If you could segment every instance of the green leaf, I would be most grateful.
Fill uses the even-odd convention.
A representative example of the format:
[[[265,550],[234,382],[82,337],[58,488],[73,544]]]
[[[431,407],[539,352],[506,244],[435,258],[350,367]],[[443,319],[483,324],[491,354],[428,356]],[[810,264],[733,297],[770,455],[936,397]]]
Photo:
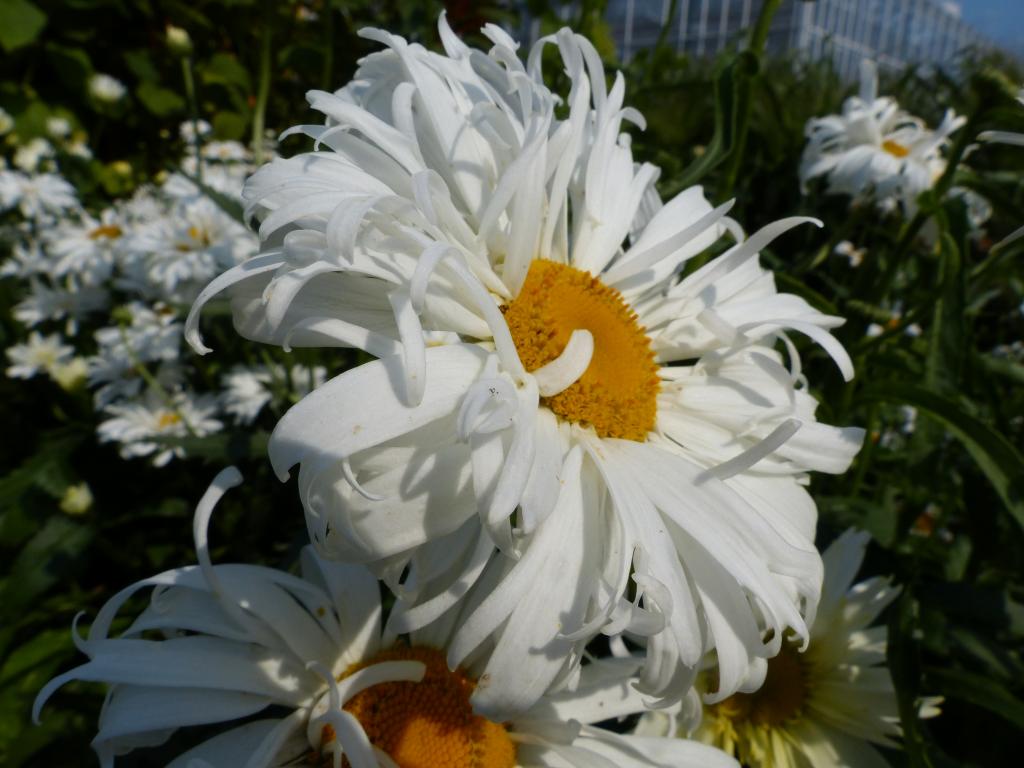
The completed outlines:
[[[1019,524],[1024,529],[1024,459],[1013,445],[1002,435],[966,411],[959,403],[913,383],[898,381],[890,381],[869,386],[860,396],[865,401],[912,405],[925,415],[938,421],[961,442],[997,492],[1007,509]]]
[[[212,125],[214,134],[218,139],[229,140],[241,140],[244,135],[249,121],[245,116],[232,112],[220,112],[213,118]]]
[[[947,392],[958,391],[962,372],[965,349],[965,285],[959,250],[950,233],[943,233],[939,243],[941,265],[940,284],[933,310],[933,319],[929,335],[929,343],[926,365],[925,381],[930,389]]]
[[[1024,365],[1005,358],[998,358],[990,355],[978,354],[975,359],[980,366],[987,373],[1006,378],[1011,381],[1018,384],[1024,384]]]
[[[916,702],[920,679],[917,644],[914,638],[914,632],[920,621],[918,604],[908,587],[894,606],[889,625],[889,636],[887,655],[894,686],[896,690],[900,716],[900,722],[904,732],[904,745],[911,768],[931,767],[932,763],[921,731]]]
[[[175,92],[150,82],[143,82],[136,90],[136,95],[148,111],[158,117],[166,117],[176,113],[184,112],[186,106],[184,98]]]
[[[14,561],[10,574],[0,589],[0,615],[7,617],[14,616],[37,597],[70,573],[93,537],[93,530],[65,517],[51,517],[42,528],[28,543]]]
[[[47,23],[47,17],[36,5],[26,0],[4,0],[0,5],[0,44],[6,52],[10,52],[34,42]]]
[[[926,670],[928,687],[951,698],[956,698],[978,706],[1004,719],[1019,728],[1024,729],[1024,703],[1003,686],[989,676],[982,675],[958,669],[932,669]]]

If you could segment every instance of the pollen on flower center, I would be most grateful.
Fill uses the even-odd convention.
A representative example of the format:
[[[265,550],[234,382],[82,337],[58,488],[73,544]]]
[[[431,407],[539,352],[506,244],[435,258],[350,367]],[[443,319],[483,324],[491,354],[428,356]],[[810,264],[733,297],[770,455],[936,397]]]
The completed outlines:
[[[360,722],[372,745],[385,752],[401,768],[513,768],[516,761],[515,747],[504,726],[474,714],[469,699],[476,685],[475,681],[460,670],[449,671],[442,651],[423,647],[398,647],[383,652],[367,662],[358,664],[345,671],[344,677],[373,664],[389,661],[410,660],[422,662],[427,669],[421,682],[398,681],[374,685],[351,698],[343,707]],[[330,726],[324,726],[321,744],[327,745],[336,736]]]
[[[522,363],[528,371],[533,371],[560,357],[574,330],[588,330],[594,338],[594,350],[589,366],[576,382],[557,394],[543,399],[544,404],[563,420],[592,426],[600,437],[614,437],[642,441],[654,427],[659,386],[658,369],[650,343],[635,313],[619,293],[588,273],[566,265],[546,260],[533,260],[518,297],[502,308]]]
[[[882,144],[883,150],[898,158],[906,157],[909,153],[909,149],[898,142],[891,140],[885,140]]]
[[[167,429],[181,423],[181,416],[177,413],[169,411],[166,411],[161,413],[158,419],[157,425],[159,429]]]
[[[101,238],[105,238],[111,240],[116,239],[123,234],[122,229],[116,225],[102,225],[89,232],[88,237],[93,240],[97,240]]]
[[[768,668],[764,684],[752,694],[737,693],[714,706],[715,713],[734,722],[747,721],[756,726],[776,727],[780,725],[801,712],[806,696],[807,682],[805,678],[804,661],[800,653],[785,645],[778,655],[768,660]]]

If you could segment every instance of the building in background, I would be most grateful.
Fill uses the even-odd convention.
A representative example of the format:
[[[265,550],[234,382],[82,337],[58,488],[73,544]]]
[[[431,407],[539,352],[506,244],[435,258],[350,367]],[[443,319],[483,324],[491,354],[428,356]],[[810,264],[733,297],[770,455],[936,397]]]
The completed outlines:
[[[842,77],[856,78],[861,58],[873,58],[882,68],[899,69],[911,64],[951,65],[967,49],[987,46],[986,40],[960,17],[959,3],[935,0],[784,0],[772,23],[767,44],[768,51],[777,54],[793,53],[812,59],[831,58]],[[665,43],[696,57],[713,56],[738,40],[756,20],[764,0],[677,0],[674,15],[671,0],[608,0],[607,15],[621,59],[628,60],[639,50],[653,46],[664,33]],[[564,5],[565,18],[571,18],[573,4]]]

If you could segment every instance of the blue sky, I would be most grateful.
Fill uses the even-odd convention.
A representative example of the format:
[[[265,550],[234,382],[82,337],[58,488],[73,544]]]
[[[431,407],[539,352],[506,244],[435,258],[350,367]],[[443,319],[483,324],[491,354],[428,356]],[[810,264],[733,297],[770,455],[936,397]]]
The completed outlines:
[[[960,0],[963,19],[985,35],[1018,56],[1024,58],[1024,0]]]

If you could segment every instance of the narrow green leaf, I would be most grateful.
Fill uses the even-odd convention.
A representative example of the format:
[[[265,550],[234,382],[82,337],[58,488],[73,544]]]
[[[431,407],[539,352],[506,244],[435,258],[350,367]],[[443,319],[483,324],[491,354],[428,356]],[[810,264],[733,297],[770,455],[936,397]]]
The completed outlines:
[[[933,318],[929,335],[929,343],[926,365],[925,381],[930,389],[948,392],[957,391],[962,374],[965,345],[965,287],[959,247],[948,232],[940,238],[940,255],[941,263],[940,284],[933,310]]]

